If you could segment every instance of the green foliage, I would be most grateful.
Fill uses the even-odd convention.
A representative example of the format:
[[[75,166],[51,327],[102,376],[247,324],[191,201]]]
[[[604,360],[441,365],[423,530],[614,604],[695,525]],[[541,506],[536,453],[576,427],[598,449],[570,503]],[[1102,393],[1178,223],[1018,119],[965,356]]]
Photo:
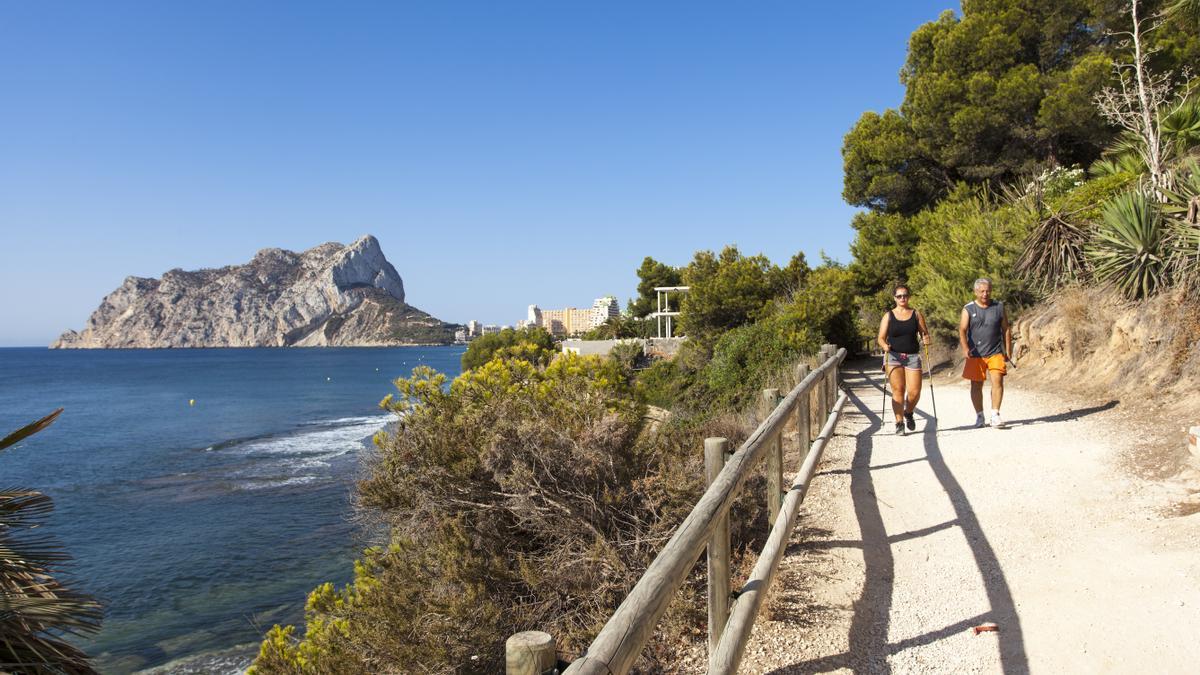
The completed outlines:
[[[668,360],[659,360],[652,363],[650,367],[640,372],[636,379],[636,387],[638,398],[647,404],[662,408],[669,409],[674,407],[687,396],[689,392],[693,392],[696,385],[696,371],[683,368],[681,360],[677,358]]]
[[[856,215],[853,270],[858,288],[859,320],[867,324],[890,302],[886,288],[906,277],[936,328],[955,325],[960,305],[971,297],[970,282],[982,274],[996,279],[996,293],[1016,306],[1030,298],[1031,287],[1044,291],[1089,276],[1083,247],[1108,198],[1130,186],[1145,170],[1138,136],[1115,133],[1098,112],[1094,95],[1112,82],[1114,62],[1130,62],[1129,44],[1109,38],[1110,31],[1130,30],[1129,4],[1082,0],[1048,3],[1037,0],[975,0],[963,3],[961,17],[950,11],[913,31],[901,77],[906,93],[899,110],[863,114],[844,139],[844,198],[872,212]],[[1143,16],[1167,17],[1144,35],[1153,71],[1163,73],[1200,63],[1200,34],[1195,29],[1194,3],[1187,0],[1151,0],[1141,3]],[[1162,138],[1168,159],[1184,157],[1200,145],[1200,99],[1163,111]],[[1092,180],[1082,182],[1073,170],[1054,169],[1036,178],[1037,206],[996,204],[987,195],[969,195],[963,185],[999,190],[1025,182],[1042,168],[1088,164]],[[1172,259],[1191,271],[1186,242],[1195,228],[1165,227]],[[1026,241],[1019,279],[1014,270],[1021,241]]]
[[[654,289],[658,287],[677,286],[681,285],[682,275],[679,269],[657,261],[647,255],[637,271],[639,282],[637,289],[639,297],[629,303],[629,313],[634,317],[644,317],[657,310],[657,295]]]
[[[1200,21],[1200,0],[1175,0],[1169,3],[1166,11],[1167,15],[1179,22],[1192,28],[1196,28]]]
[[[1182,158],[1192,149],[1200,146],[1200,97],[1192,97],[1182,102],[1162,118],[1160,129],[1165,148],[1169,158]]]
[[[1167,283],[1169,253],[1162,216],[1158,207],[1142,191],[1132,190],[1114,197],[1104,208],[1102,220],[1086,250],[1098,280],[1112,283],[1129,298],[1146,298]]]
[[[1098,50],[1085,53],[1069,67],[1050,71],[1043,78],[1045,93],[1038,107],[1037,122],[1039,138],[1048,141],[1046,149],[1058,163],[1086,163],[1097,156],[1113,133],[1096,110],[1093,101],[1094,95],[1109,83],[1113,72],[1112,58],[1105,52]]]
[[[1108,58],[1089,49],[1100,41],[1101,17],[1095,16],[1083,0],[1053,3],[1030,0],[1009,0],[1005,2],[974,2],[964,6],[961,19],[949,11],[913,32],[901,78],[907,90],[899,113],[890,111],[881,118],[864,115],[848,137],[845,148],[847,201],[881,208],[869,199],[854,199],[864,173],[884,188],[872,192],[884,196],[885,210],[911,213],[937,199],[954,180],[991,181],[1010,180],[1052,156],[1062,163],[1090,162],[1110,135],[1090,99],[1106,81]],[[893,185],[931,184],[931,176],[937,176],[937,190],[925,190],[902,208],[891,208]],[[892,169],[873,171],[862,155],[890,156]],[[882,147],[862,148],[864,143]]]
[[[907,89],[900,113],[909,120],[919,146],[955,179],[1005,181],[1029,171],[1052,153],[1061,164],[1088,163],[1096,156],[1106,137],[1093,135],[1104,128],[1090,98],[1104,81],[1100,76],[1103,60],[1086,57],[1101,40],[1104,17],[1095,15],[1085,0],[1046,3],[1038,0],[1007,0],[966,4],[961,19],[945,11],[938,20],[919,27],[910,37],[909,56],[900,76]]]
[[[705,387],[719,407],[741,408],[750,402],[766,378],[779,372],[781,368],[797,360],[803,352],[789,344],[788,336],[792,327],[779,317],[771,317],[726,331],[719,338],[714,348],[712,359],[702,371]],[[811,342],[809,333],[801,329],[800,334],[792,336],[798,341]]]
[[[647,403],[666,408],[685,409],[702,416],[717,411],[741,408],[750,403],[771,378],[803,357],[815,353],[824,342],[833,342],[843,346],[857,344],[858,337],[854,319],[855,282],[853,274],[846,268],[827,260],[823,265],[808,272],[802,287],[776,296],[757,313],[757,320],[709,334],[710,341],[688,340],[674,360],[655,364],[637,375],[638,395]]]
[[[1175,163],[1185,160],[1190,151],[1200,146],[1200,97],[1192,97],[1174,105],[1162,115],[1159,127],[1163,156],[1168,163]],[[1118,135],[1105,149],[1102,158],[1093,163],[1089,169],[1090,174],[1101,176],[1119,173],[1145,174],[1147,170],[1143,152],[1144,141],[1139,135],[1130,131],[1125,131]]]
[[[1015,263],[1022,251],[1022,244],[1035,224],[1019,209],[1011,205],[999,206],[989,194],[961,186],[933,210],[923,212],[915,218],[922,235],[917,251],[917,260],[910,272],[915,306],[923,310],[931,330],[940,329],[944,334],[952,332],[957,325],[962,306],[972,299],[973,281],[980,277],[992,278],[993,296],[1007,303],[1014,309],[1032,300],[1027,284],[1015,275]]]
[[[685,334],[694,339],[707,340],[723,331],[743,325],[762,315],[782,288],[784,281],[782,272],[763,255],[744,257],[735,246],[726,246],[718,257],[710,251],[698,251],[693,260],[683,271],[683,283],[691,288],[684,297],[681,308],[680,324]]]
[[[1176,182],[1175,189],[1166,193],[1167,201],[1162,206],[1164,214],[1169,218],[1168,236],[1171,255],[1170,267],[1173,280],[1194,292],[1200,291],[1200,165],[1193,160],[1181,167]]]
[[[617,316],[609,319],[599,326],[583,334],[581,338],[585,340],[602,340],[632,338],[646,338],[655,336],[657,328],[654,320],[637,318],[630,316]]]
[[[643,343],[639,340],[619,343],[613,346],[608,355],[618,365],[622,372],[627,378],[631,378],[635,369],[639,366],[644,358]]]
[[[994,188],[1034,172],[1043,165],[1092,165],[1115,134],[1093,104],[1094,95],[1111,82],[1113,61],[1128,61],[1127,46],[1108,37],[1108,30],[1128,30],[1127,4],[1075,0],[1049,3],[1038,0],[978,0],[964,4],[961,17],[949,11],[913,31],[901,77],[906,93],[899,110],[864,113],[843,140],[844,196],[847,202],[881,212],[911,215],[945,197],[956,182],[985,183]],[[1200,63],[1200,39],[1194,25],[1176,19],[1146,34],[1156,73]],[[1185,111],[1164,126],[1178,137],[1196,134]],[[1115,158],[1095,165],[1093,173],[1129,170],[1128,161]],[[1149,17],[1163,9],[1163,2],[1148,2],[1142,14]]]
[[[705,386],[719,408],[739,408],[749,403],[770,378],[807,355],[815,353],[823,343],[830,342],[843,346],[854,345],[859,341],[853,318],[854,286],[853,274],[841,266],[827,264],[810,273],[807,285],[786,301],[781,301],[772,313],[756,322],[724,332],[714,345],[712,358],[702,371]]]
[[[857,234],[850,248],[854,259],[848,268],[853,276],[859,303],[866,317],[865,323],[874,323],[891,305],[891,290],[894,285],[907,280],[909,269],[913,263],[920,238],[914,219],[898,214],[864,212],[855,215],[851,223]]]
[[[897,111],[889,109],[882,116],[872,111],[865,112],[843,139],[844,180],[843,197],[850,204],[890,213],[912,213],[943,194],[946,187],[936,164],[922,154],[908,121]]]
[[[1114,155],[1107,155],[1095,161],[1088,169],[1088,173],[1095,177],[1106,177],[1124,174],[1140,175],[1146,171],[1145,163],[1137,153],[1122,153]]]
[[[1110,199],[1136,183],[1137,175],[1129,172],[1119,171],[1118,172],[1093,178],[1067,192],[1048,200],[1046,205],[1051,211],[1061,213],[1078,222],[1095,222],[1100,219],[1102,206]]]
[[[779,307],[778,313],[791,328],[787,336],[788,344],[807,353],[815,353],[821,344],[828,342],[843,347],[855,346],[860,338],[854,319],[854,302],[856,291],[855,276],[847,267],[828,261],[810,275],[806,286],[786,303]]]
[[[43,493],[21,488],[0,489],[0,592],[4,610],[0,614],[0,669],[7,671],[37,673],[91,674],[95,672],[86,654],[65,638],[91,635],[99,630],[102,613],[100,605],[88,595],[72,590],[56,577],[71,559],[52,539],[28,532],[40,527],[53,509],[53,501]],[[0,450],[4,450],[48,427],[62,412],[61,408],[43,418],[24,426],[0,439]]]
[[[506,329],[499,332],[484,335],[472,340],[462,358],[462,369],[469,370],[482,366],[500,354],[509,357],[521,358],[535,364],[547,364],[554,354],[556,345],[553,337],[541,327],[529,327],[520,330]]]

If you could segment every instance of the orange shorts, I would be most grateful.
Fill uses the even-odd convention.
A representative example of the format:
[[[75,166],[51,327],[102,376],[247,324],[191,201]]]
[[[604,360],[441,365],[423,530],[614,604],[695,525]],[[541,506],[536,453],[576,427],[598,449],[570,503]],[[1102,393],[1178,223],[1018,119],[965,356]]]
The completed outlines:
[[[1003,354],[996,354],[986,357],[968,357],[964,364],[962,377],[972,381],[986,381],[989,371],[997,371],[1002,375],[1006,374],[1005,358]]]

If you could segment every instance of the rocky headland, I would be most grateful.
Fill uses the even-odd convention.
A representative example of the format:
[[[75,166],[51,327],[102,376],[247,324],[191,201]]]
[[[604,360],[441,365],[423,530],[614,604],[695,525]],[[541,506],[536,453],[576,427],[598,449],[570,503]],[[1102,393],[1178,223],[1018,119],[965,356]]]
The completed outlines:
[[[402,279],[384,255],[376,238],[367,234],[348,246],[331,241],[300,253],[273,248],[261,250],[247,264],[192,271],[172,269],[159,279],[131,277],[102,300],[81,331],[67,330],[50,348],[158,348],[324,346],[379,346],[451,343],[455,327],[407,304]]]

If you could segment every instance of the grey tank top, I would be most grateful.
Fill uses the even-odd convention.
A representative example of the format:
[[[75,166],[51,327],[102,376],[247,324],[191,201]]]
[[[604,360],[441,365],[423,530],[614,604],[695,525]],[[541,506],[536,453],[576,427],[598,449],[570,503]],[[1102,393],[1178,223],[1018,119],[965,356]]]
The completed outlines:
[[[969,321],[967,339],[971,355],[978,357],[987,357],[1003,352],[1003,304],[998,301],[991,302],[986,308],[978,305],[973,301],[963,306],[969,317]]]

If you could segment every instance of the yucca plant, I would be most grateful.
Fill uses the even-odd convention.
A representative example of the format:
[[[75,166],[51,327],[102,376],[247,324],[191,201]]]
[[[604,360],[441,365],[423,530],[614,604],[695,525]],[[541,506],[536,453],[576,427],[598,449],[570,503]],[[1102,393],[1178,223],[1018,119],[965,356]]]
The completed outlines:
[[[1156,202],[1139,190],[1132,190],[1113,197],[1103,208],[1101,222],[1097,225],[1085,250],[1086,255],[1098,280],[1112,283],[1128,297],[1137,299],[1151,296],[1169,281],[1169,249],[1161,212]]]
[[[68,588],[55,576],[71,558],[57,543],[47,536],[29,536],[25,531],[39,526],[53,508],[51,498],[39,492],[18,488],[0,489],[0,672],[87,674],[95,672],[84,652],[67,641],[67,637],[93,634],[99,629],[102,613],[100,605],[91,597]],[[60,408],[44,418],[23,427],[0,440],[0,452],[49,426],[63,412]]]

